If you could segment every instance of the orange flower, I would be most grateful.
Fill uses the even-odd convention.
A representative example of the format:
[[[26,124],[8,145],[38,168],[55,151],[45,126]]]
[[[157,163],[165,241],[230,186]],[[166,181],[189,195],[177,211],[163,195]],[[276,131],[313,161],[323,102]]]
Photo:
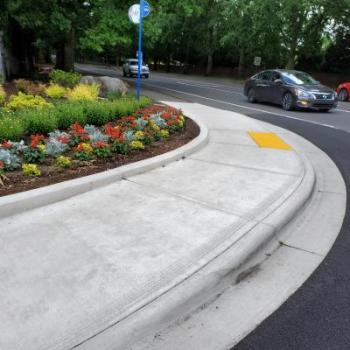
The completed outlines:
[[[40,142],[40,141],[44,140],[44,136],[40,134],[35,134],[37,135],[32,135],[31,138],[31,142],[30,147],[33,149],[37,147]]]

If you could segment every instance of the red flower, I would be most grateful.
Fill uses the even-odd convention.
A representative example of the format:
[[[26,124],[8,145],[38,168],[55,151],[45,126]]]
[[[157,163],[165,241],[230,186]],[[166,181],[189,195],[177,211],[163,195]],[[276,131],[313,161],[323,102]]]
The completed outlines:
[[[102,149],[106,147],[108,147],[108,145],[103,141],[98,141],[94,143],[93,146],[95,148]]]
[[[63,144],[67,144],[68,142],[68,137],[66,135],[62,135],[58,137],[57,140]]]
[[[120,128],[119,126],[113,127],[114,126],[110,123],[109,122],[106,126],[105,124],[104,130],[105,134],[110,137],[110,138],[115,139],[119,138],[120,134]]]
[[[71,125],[71,131],[76,134],[79,135],[83,135],[85,131],[83,127],[78,123],[77,122]]]
[[[150,118],[150,116],[148,115],[144,115],[143,118],[144,120],[148,121]]]
[[[173,125],[173,121],[172,120],[168,120],[167,124],[168,126],[172,126]]]
[[[44,136],[40,134],[35,134],[37,135],[32,135],[31,138],[31,142],[30,147],[33,149],[37,147],[40,142],[40,141],[44,140]]]
[[[118,139],[119,144],[120,143],[124,143],[125,142],[123,134],[121,134]]]
[[[1,147],[7,149],[11,149],[13,145],[12,144],[10,141],[5,140],[1,145]]]
[[[172,115],[171,113],[163,113],[162,116],[163,119],[167,120],[171,119]]]
[[[3,161],[1,159],[0,161],[0,169],[4,169],[5,166]]]

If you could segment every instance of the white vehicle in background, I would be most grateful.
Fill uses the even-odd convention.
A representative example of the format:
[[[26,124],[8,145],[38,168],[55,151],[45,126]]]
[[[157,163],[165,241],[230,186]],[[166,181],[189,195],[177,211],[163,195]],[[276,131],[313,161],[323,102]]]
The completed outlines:
[[[138,75],[138,60],[136,59],[127,59],[125,64],[123,66],[123,76],[125,77],[130,76],[128,77],[133,77]],[[149,78],[149,68],[147,64],[142,63],[141,70],[141,77]]]

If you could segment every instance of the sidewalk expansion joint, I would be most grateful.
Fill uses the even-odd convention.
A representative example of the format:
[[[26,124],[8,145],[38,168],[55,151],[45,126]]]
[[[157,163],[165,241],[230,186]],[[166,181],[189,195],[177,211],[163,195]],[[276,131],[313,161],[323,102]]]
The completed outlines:
[[[211,144],[228,145],[235,146],[246,147],[258,149],[260,148],[256,145],[249,145],[241,143],[236,143],[220,141],[211,141],[209,136],[209,143]]]
[[[212,164],[220,165],[234,168],[251,170],[254,171],[259,172],[263,172],[280,175],[292,177],[300,177],[301,174],[290,174],[272,170],[268,169],[257,168],[246,166],[235,165],[235,164],[222,163],[218,161],[208,161],[203,159],[199,159],[192,156],[188,156],[187,159],[189,159],[205,163]]]
[[[143,187],[151,188],[156,191],[166,194],[170,195],[177,198],[201,205],[207,208],[217,211],[230,215],[233,215],[247,222],[254,220],[250,217],[245,216],[244,214],[233,211],[227,210],[220,208],[214,206],[209,203],[190,197],[189,197],[172,192],[153,185],[148,183],[149,184],[143,184],[136,181],[131,180],[127,178],[121,178],[124,180],[134,184],[138,186]]]
[[[297,250],[310,254],[318,256],[324,258],[325,256],[325,255],[315,252],[311,251],[298,247],[290,245],[281,241],[279,241],[280,245],[283,246],[293,249]]]
[[[317,193],[324,194],[322,193],[327,194],[331,194],[335,195],[346,196],[347,194],[343,192],[329,191],[327,190],[317,189]]]

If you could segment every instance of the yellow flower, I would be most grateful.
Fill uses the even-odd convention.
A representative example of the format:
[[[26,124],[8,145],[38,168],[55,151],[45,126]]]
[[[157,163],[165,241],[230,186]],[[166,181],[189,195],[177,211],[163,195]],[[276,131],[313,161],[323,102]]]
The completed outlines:
[[[160,127],[152,120],[151,121],[150,119],[149,124],[150,127],[153,131],[158,132],[160,131]]]
[[[24,163],[26,164],[22,164],[22,171],[23,175],[28,176],[41,176],[41,172],[39,168],[36,164]]]
[[[144,149],[144,146],[142,142],[138,141],[132,141],[130,144],[131,149],[137,150],[141,150]]]
[[[169,131],[165,129],[161,129],[163,130],[160,130],[160,135],[162,138],[166,138],[169,137]]]
[[[93,151],[93,150],[92,146],[88,143],[83,143],[83,147],[84,151],[88,153],[92,153]]]
[[[45,153],[46,149],[46,146],[44,144],[40,144],[36,147],[40,150],[41,153]]]
[[[93,84],[89,85],[85,84],[77,84],[73,89],[68,92],[67,96],[69,100],[96,100],[98,97],[100,90],[100,85],[98,84]]]
[[[56,161],[56,165],[62,168],[69,168],[72,164],[71,159],[68,157],[62,156],[62,155],[58,157]]]
[[[145,135],[144,134],[142,131],[137,131],[134,135],[134,139],[137,140],[143,140]]]
[[[67,89],[57,84],[52,84],[46,88],[45,92],[48,97],[55,99],[59,99],[65,97],[68,91]]]

